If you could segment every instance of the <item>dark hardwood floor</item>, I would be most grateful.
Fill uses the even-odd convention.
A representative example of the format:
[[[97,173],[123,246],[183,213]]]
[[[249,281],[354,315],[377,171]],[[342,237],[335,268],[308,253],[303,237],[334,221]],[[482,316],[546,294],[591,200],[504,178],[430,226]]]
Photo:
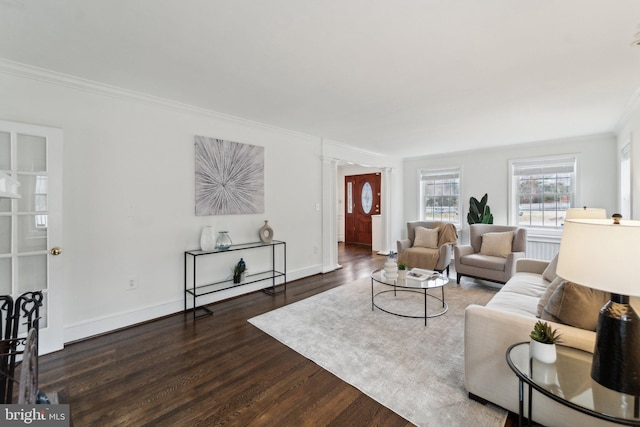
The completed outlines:
[[[39,371],[40,389],[48,393],[58,392],[63,403],[70,403],[72,426],[207,426],[222,425],[245,426],[252,425],[295,426],[318,425],[353,426],[410,426],[409,422],[248,323],[247,319],[351,281],[368,276],[371,270],[382,267],[386,257],[376,255],[366,246],[340,244],[339,259],[343,268],[327,274],[314,276],[288,283],[286,293],[272,297],[260,292],[254,293],[211,305],[216,314],[193,321],[191,315],[177,314],[111,333],[67,345],[64,350],[40,358]],[[505,426],[517,426],[517,419],[510,417]]]

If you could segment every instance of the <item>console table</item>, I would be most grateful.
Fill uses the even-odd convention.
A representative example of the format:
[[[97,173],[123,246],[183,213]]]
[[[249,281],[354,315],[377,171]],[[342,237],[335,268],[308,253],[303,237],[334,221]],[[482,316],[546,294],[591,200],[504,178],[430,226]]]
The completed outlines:
[[[513,344],[507,349],[506,359],[509,366],[519,379],[519,425],[523,425],[524,401],[524,383],[528,385],[528,422],[531,422],[532,410],[532,389],[551,399],[575,410],[603,420],[630,426],[640,426],[640,412],[639,397],[626,395],[604,387],[592,380],[590,374],[593,354],[574,348],[557,345],[557,361],[552,364],[543,363],[531,358],[529,354],[529,342]]]
[[[261,290],[270,295],[275,295],[286,292],[286,242],[274,240],[270,243],[255,242],[243,244],[235,244],[224,250],[214,250],[210,251],[194,250],[184,252],[184,312],[193,311],[193,319],[213,314],[212,310],[205,306],[197,306],[197,298],[206,295],[237,287],[264,281],[271,281],[271,285]],[[226,279],[200,285],[196,284],[197,277],[198,259],[215,261],[217,255],[233,252],[241,252],[251,250],[266,250],[271,252],[271,269],[247,275],[240,283],[234,283],[232,279]],[[192,276],[190,281],[188,273],[189,259],[191,257],[192,267]],[[276,250],[280,250],[282,258],[280,263],[276,263]],[[193,299],[191,308],[187,308],[189,296]],[[205,312],[196,316],[197,309],[201,309]],[[276,283],[278,278],[282,278],[282,283]],[[281,287],[278,291],[275,287]],[[276,268],[282,266],[281,270]]]

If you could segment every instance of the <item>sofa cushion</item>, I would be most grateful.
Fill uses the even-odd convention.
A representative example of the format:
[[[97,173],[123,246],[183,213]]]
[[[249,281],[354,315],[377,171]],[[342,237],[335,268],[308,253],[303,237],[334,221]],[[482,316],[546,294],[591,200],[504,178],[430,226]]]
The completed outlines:
[[[432,248],[438,248],[438,240],[439,228],[431,229],[423,227],[415,227],[415,238],[413,246],[415,247]]]
[[[609,300],[609,293],[593,289],[573,283],[574,282],[563,281],[556,289],[551,296],[543,311],[541,318],[545,320],[549,320],[592,331],[596,331],[600,308]]]
[[[556,271],[558,260],[558,254],[555,255],[555,256],[549,264],[545,269],[542,274],[543,278],[549,282],[553,282],[556,278],[557,276]]]
[[[564,279],[558,275],[547,287],[547,288],[541,297],[538,303],[537,317],[541,317],[544,309],[557,287],[563,283]]]
[[[512,251],[512,245],[514,233],[512,230],[507,232],[493,232],[482,234],[482,243],[480,252],[482,255],[486,255],[506,258]]]
[[[537,304],[541,296],[546,290],[548,283],[544,280],[540,274],[521,272],[513,275],[509,280],[493,298],[485,306],[502,311],[523,315],[529,317],[536,318]]]
[[[506,262],[506,258],[485,255],[479,254],[471,254],[463,257],[460,261],[463,264],[480,268],[500,271],[504,271]]]
[[[499,292],[511,292],[535,297],[539,299],[545,292],[549,284],[538,274],[525,272],[521,272],[513,275],[509,280],[502,288]]]

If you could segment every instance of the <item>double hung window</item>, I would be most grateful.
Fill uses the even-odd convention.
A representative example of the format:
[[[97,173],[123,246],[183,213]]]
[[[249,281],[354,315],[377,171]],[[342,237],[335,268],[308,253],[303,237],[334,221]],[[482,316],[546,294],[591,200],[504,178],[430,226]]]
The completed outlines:
[[[419,206],[420,212],[420,220],[449,222],[461,227],[460,211],[461,213],[460,186],[460,168],[450,168],[448,169],[426,170],[420,170],[419,174],[420,186],[420,202]]]
[[[572,155],[552,157],[516,160],[510,161],[511,189],[511,208],[510,222],[514,225],[547,229],[558,229],[563,225],[566,210],[575,205],[576,190],[577,156]]]

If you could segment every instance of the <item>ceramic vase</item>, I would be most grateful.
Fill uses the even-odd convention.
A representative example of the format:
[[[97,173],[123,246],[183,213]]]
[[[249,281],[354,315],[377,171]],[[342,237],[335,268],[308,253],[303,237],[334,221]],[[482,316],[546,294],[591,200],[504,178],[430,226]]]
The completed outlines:
[[[534,340],[530,340],[530,357],[544,363],[550,364],[556,362],[556,344],[548,344],[539,342]]]
[[[273,239],[273,229],[268,225],[268,221],[266,219],[263,226],[259,229],[259,236],[262,243],[271,243]]]
[[[215,247],[218,250],[228,250],[233,243],[227,231],[223,231],[219,232],[218,237],[216,240]]]
[[[395,281],[398,277],[398,270],[396,262],[395,262],[390,256],[384,264],[384,267],[385,277],[387,281]]]
[[[202,229],[200,239],[200,247],[202,251],[213,251],[216,247],[215,235],[213,229],[213,227],[209,226],[204,226]]]

